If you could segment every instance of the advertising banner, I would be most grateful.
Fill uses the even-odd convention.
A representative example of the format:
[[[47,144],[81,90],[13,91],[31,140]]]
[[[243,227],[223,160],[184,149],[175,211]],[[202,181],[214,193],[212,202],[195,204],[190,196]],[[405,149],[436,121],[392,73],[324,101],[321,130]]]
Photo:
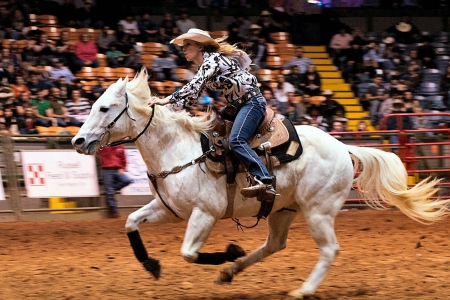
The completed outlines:
[[[126,149],[126,158],[127,160],[126,175],[134,181],[131,184],[121,190],[121,194],[126,195],[152,195],[149,185],[150,184],[149,180],[147,176],[147,168],[145,163],[138,149]]]
[[[94,197],[99,195],[98,179],[95,156],[82,155],[72,150],[41,150],[37,151],[27,150],[22,150],[21,154],[24,178],[27,191],[27,197],[34,198],[67,197]]]

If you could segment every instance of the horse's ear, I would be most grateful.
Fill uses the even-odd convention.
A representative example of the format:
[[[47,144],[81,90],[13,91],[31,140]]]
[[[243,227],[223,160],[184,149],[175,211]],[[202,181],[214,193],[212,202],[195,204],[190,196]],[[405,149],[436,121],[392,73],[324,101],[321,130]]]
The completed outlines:
[[[126,88],[128,80],[128,77],[126,77],[124,81],[121,77],[116,83],[117,89],[116,93],[118,97],[120,97],[124,96],[126,92]]]

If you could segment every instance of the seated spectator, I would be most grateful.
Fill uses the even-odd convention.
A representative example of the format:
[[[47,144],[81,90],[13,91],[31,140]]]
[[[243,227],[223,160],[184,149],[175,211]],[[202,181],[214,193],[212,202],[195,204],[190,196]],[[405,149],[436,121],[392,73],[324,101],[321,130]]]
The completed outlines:
[[[6,101],[13,97],[14,97],[14,93],[8,81],[8,78],[4,76],[2,77],[0,77],[0,107],[6,103]]]
[[[37,56],[36,58],[33,48],[34,50],[34,41],[30,39],[27,39],[26,42],[25,47],[22,49],[21,54],[21,59],[23,63],[25,63],[24,67],[28,66],[29,65],[34,66],[37,64],[38,60]]]
[[[66,102],[69,98],[71,94],[72,89],[72,85],[68,82],[64,76],[61,76],[55,84],[55,88],[56,86],[60,91],[60,96],[59,96],[63,102]]]
[[[418,89],[421,81],[421,77],[419,73],[419,69],[417,65],[412,65],[408,67],[408,69],[407,73],[402,75],[401,78],[402,82],[406,85],[408,89],[415,91]]]
[[[121,24],[119,25],[123,26],[124,32],[130,36],[132,35],[135,36],[139,36],[140,34],[137,21],[135,20],[134,15],[130,12],[128,12],[125,17],[125,19],[120,20],[118,24]]]
[[[405,130],[409,130],[413,129],[413,125],[410,117],[408,116],[403,116],[401,117],[402,123],[400,124],[399,125],[397,119],[399,118],[395,116],[388,117],[388,118],[386,122],[386,130],[398,130],[402,129]],[[395,99],[392,104],[392,108],[391,110],[392,114],[405,113],[403,100],[399,99]],[[399,142],[397,134],[393,134],[389,136],[389,142],[392,144],[396,144]],[[398,152],[395,148],[392,152],[396,153]]]
[[[116,44],[118,49],[123,52],[126,53],[130,47],[129,44],[129,36],[124,30],[123,26],[120,24],[118,24],[114,36],[115,34]]]
[[[317,96],[320,94],[321,88],[321,77],[314,64],[310,64],[312,65],[309,65],[306,72],[304,73],[303,78],[300,84],[301,90],[302,88],[303,93],[307,94],[311,96]]]
[[[374,79],[374,85],[370,86],[366,95],[365,98],[370,104],[369,114],[372,125],[374,126],[378,125],[379,120],[378,119],[380,106],[383,101],[388,98],[388,94],[385,88],[382,84],[384,78],[380,75],[377,75]]]
[[[328,130],[328,125],[326,120],[324,117],[320,115],[320,111],[318,107],[315,105],[311,105],[308,109],[305,118],[308,119],[311,125],[320,129],[323,131],[327,132]]]
[[[184,8],[183,8],[180,13],[180,17],[176,22],[176,24],[178,28],[179,34],[183,34],[188,32],[189,29],[193,28],[197,28],[197,26],[195,22],[191,19],[190,20],[189,15],[186,9]]]
[[[14,94],[14,96],[16,99],[20,99],[22,93],[26,93],[31,94],[30,91],[25,83],[24,79],[22,75],[16,75],[15,82],[15,84],[10,85],[10,87]]]
[[[79,90],[73,90],[71,99],[67,101],[65,105],[68,111],[69,116],[74,118],[81,123],[81,125],[84,123],[89,114],[91,110],[91,106],[87,99],[83,98],[81,98],[81,94]]]
[[[38,132],[36,128],[36,117],[35,117],[33,109],[30,107],[26,108],[25,109],[24,115],[17,119],[18,127],[20,135],[21,134],[38,134]]]
[[[243,49],[245,44],[245,39],[239,36],[239,27],[237,24],[233,23],[229,25],[228,30],[228,36],[227,36],[225,41],[228,43],[232,45],[237,44],[239,48]]]
[[[171,40],[177,37],[180,33],[175,21],[174,22],[173,15],[170,13],[165,13],[163,21],[160,23],[159,28],[159,34],[160,42],[164,44],[168,44]]]
[[[265,69],[267,65],[266,64],[268,52],[267,51],[267,47],[265,38],[261,35],[259,35],[257,40],[253,41],[248,51],[250,57],[255,65],[262,69]]]
[[[84,85],[84,83],[80,80],[82,79],[77,78],[73,81],[71,91],[78,90],[80,94],[80,97],[84,99],[88,99],[89,97],[89,93],[88,93],[83,89]]]
[[[289,73],[286,75],[285,76],[286,82],[288,82],[292,84],[297,91],[297,93],[301,92],[300,85],[301,81],[302,83],[303,76],[300,72],[300,70],[298,66],[295,65],[290,68],[290,73]]]
[[[145,11],[142,16],[141,18],[138,22],[138,26],[140,33],[140,38],[142,42],[158,42],[159,34],[159,28],[158,24],[151,19],[151,12],[149,11]]]
[[[278,108],[281,114],[285,116],[288,116],[289,99],[288,96],[289,93],[295,93],[295,89],[293,85],[285,81],[285,79],[284,75],[280,74],[276,76],[276,82],[277,84],[275,88],[273,89],[273,93],[275,97],[278,101]]]
[[[57,126],[57,120],[54,118],[47,116],[47,112],[50,108],[50,104],[48,100],[46,98],[47,94],[43,91],[39,91],[37,94],[37,97],[32,99],[31,102],[31,107],[33,108],[33,112],[35,119],[35,125],[37,126],[41,126],[48,127],[54,125],[52,126]]]
[[[9,50],[9,54],[10,60],[14,65],[16,72],[21,70],[22,64],[22,54],[20,49],[16,40],[14,40],[10,42]]]
[[[131,48],[129,51],[129,53],[126,58],[124,66],[130,68],[134,69],[137,72],[141,69],[143,65],[142,58],[141,54],[137,52],[135,48]]]
[[[368,46],[368,50],[364,55],[363,57],[364,65],[374,67],[375,69],[380,68],[382,68],[382,64],[384,60],[383,57],[383,48],[381,48],[379,43],[375,42],[374,43],[370,43]]]
[[[177,65],[173,57],[169,56],[169,49],[167,45],[164,45],[162,49],[162,53],[152,61],[152,69],[158,81],[170,80],[175,81],[179,81],[179,79],[175,72]]]
[[[415,24],[412,23],[410,17],[407,15],[403,15],[400,21],[386,29],[383,34],[385,36],[389,35],[394,35],[398,43],[403,44],[410,44],[418,41],[420,36],[420,31]]]
[[[301,74],[304,74],[307,70],[308,66],[313,64],[313,62],[310,58],[306,57],[303,56],[303,47],[301,46],[297,46],[296,51],[296,57],[291,59],[283,65],[282,69],[289,69],[294,65],[298,67]]]
[[[350,42],[354,39],[353,38],[351,34],[349,34],[345,28],[341,28],[338,34],[335,34],[331,39],[329,45],[329,47],[331,51],[331,55],[333,59],[334,64],[339,67],[341,68],[343,60],[344,60],[347,50],[351,48]]]
[[[272,33],[284,31],[279,26],[275,25],[272,19],[272,15],[269,11],[265,10],[263,10],[260,15],[260,19],[258,20],[256,24],[261,27],[261,31],[260,34],[264,36],[265,40],[269,43],[276,43],[276,41],[269,35]]]
[[[247,18],[247,14],[243,11],[238,11],[234,16],[235,20],[229,25],[234,24],[237,26],[238,30],[238,36],[243,40],[248,40],[252,23]],[[258,27],[260,29],[261,29],[259,25]]]
[[[94,97],[97,99],[104,93],[109,86],[106,82],[104,77],[98,77],[97,80],[98,80],[98,84],[93,86],[91,91]]]
[[[331,124],[333,120],[333,118],[337,113],[338,110],[341,110],[343,112],[343,116],[345,119],[345,107],[333,99],[334,93],[332,90],[325,90],[322,94],[325,98],[325,100],[319,105],[320,115],[321,115],[326,119],[329,124]]]
[[[54,58],[53,61],[53,66],[48,72],[49,75],[52,80],[56,82],[59,81],[59,77],[64,77],[66,81],[67,84],[70,84],[75,78],[73,74],[68,68],[63,66],[63,60],[59,58]]]
[[[353,40],[350,42],[351,48],[347,50],[347,53],[345,59],[345,70],[344,68],[345,73],[344,75],[347,79],[347,81],[354,82],[356,81],[356,77],[362,72],[363,66],[363,57],[364,53],[359,42]]]
[[[68,30],[62,30],[60,33],[60,38],[56,43],[56,54],[57,58],[61,59],[64,65],[68,66],[69,70],[73,73],[75,70],[75,61],[74,46],[71,42],[70,39],[70,35]]]
[[[288,116],[291,120],[295,124],[299,123],[302,118],[306,115],[306,111],[307,109],[301,101],[301,97],[292,92],[289,92],[288,95],[289,106],[288,109]]]
[[[95,68],[99,66],[99,63],[97,59],[98,50],[96,45],[90,41],[89,34],[85,33],[81,33],[80,39],[75,46],[76,64],[78,72],[83,67],[93,67]]]
[[[15,38],[13,39],[24,39],[29,31],[30,21],[24,14],[21,9],[17,8],[15,9],[14,9],[12,13],[11,26],[14,33]]]
[[[51,92],[48,98],[49,100],[50,108],[46,111],[46,115],[51,118],[57,119],[57,125],[61,127],[70,126],[77,126],[81,127],[81,123],[74,118],[69,116],[67,108],[64,106],[64,102],[60,96],[60,90],[56,87],[52,87]]]
[[[84,0],[84,5],[78,9],[77,9],[75,13],[76,15],[76,19],[77,27],[86,28],[100,28],[104,25],[104,21],[100,19],[100,17],[105,14],[97,10],[95,6],[93,6],[92,0]]]
[[[58,23],[64,26],[65,27],[74,28],[78,26],[77,23],[77,17],[76,9],[77,9],[73,3],[73,0],[63,0],[61,4],[60,2],[59,8],[57,12]]]
[[[408,53],[410,54],[405,57],[406,63],[406,67],[408,68],[411,66],[413,66],[419,69],[422,69],[423,64],[421,59],[419,58],[418,51],[417,49],[413,49]]]
[[[386,75],[387,73],[387,79],[390,80],[390,75],[392,72],[401,74],[405,73],[406,69],[406,63],[401,54],[401,51],[399,47],[394,47],[392,51],[392,56],[388,58],[387,56],[383,64],[383,69],[385,73]]]
[[[378,112],[379,120],[381,120],[386,116],[391,113],[393,105],[394,100],[398,99],[402,100],[403,99],[403,95],[402,94],[399,90],[395,89],[391,89],[389,93],[389,97],[383,101],[382,101]]]
[[[97,35],[96,41],[99,53],[105,54],[108,51],[111,44],[116,42],[116,37],[114,34],[110,33],[110,27],[105,25],[104,27],[103,25],[102,31],[98,34]]]
[[[367,123],[363,120],[360,120],[357,126],[357,131],[368,131]]]
[[[126,55],[121,51],[117,49],[117,45],[116,43],[112,43],[109,48],[109,50],[105,53],[108,64],[108,66],[113,68],[120,67],[125,65]]]
[[[273,109],[275,106],[278,110],[279,102],[275,96],[274,95],[272,90],[267,89],[263,91],[262,90],[262,95],[263,95],[267,102],[267,105]]]
[[[332,126],[330,132],[331,133],[340,133],[344,132],[344,127],[342,122],[336,120],[332,122]],[[342,138],[343,136],[339,134],[334,134],[332,135],[336,138]]]
[[[418,51],[418,57],[421,61],[422,63],[422,68],[427,69],[436,69],[437,67],[435,63],[435,58],[436,56],[435,52],[434,47],[430,44],[431,38],[430,36],[424,36],[422,40],[422,45],[418,47],[417,53]]]
[[[38,58],[38,64],[45,65],[51,65],[52,63],[52,59],[54,58],[56,49],[56,43],[48,38],[48,34],[42,33],[39,37],[38,41],[36,43],[33,47],[34,56]]]

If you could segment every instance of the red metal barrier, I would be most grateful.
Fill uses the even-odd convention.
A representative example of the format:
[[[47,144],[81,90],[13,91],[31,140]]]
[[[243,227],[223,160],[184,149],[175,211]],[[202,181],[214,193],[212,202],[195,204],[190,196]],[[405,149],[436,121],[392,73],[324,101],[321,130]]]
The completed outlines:
[[[399,113],[385,116],[381,121],[380,130],[376,131],[366,131],[348,132],[330,133],[331,135],[340,136],[342,142],[352,144],[363,147],[369,147],[378,148],[387,151],[394,151],[404,163],[409,177],[408,184],[412,186],[421,180],[428,176],[444,178],[443,182],[439,183],[439,187],[450,187],[450,130],[447,126],[437,129],[406,130],[402,128],[403,124],[402,117],[408,116],[417,117],[437,116],[450,118],[450,113]],[[437,160],[441,167],[437,168],[419,168],[418,163],[430,160]],[[387,119],[392,117],[397,118],[398,129],[394,130],[385,130]],[[349,198],[346,203],[354,203],[363,202],[363,199],[357,198]],[[397,136],[398,143],[389,143],[389,136]],[[378,138],[381,142],[370,143]],[[424,155],[417,155],[420,153],[431,152]],[[444,195],[449,197],[449,192]],[[417,142],[417,136],[421,139]]]

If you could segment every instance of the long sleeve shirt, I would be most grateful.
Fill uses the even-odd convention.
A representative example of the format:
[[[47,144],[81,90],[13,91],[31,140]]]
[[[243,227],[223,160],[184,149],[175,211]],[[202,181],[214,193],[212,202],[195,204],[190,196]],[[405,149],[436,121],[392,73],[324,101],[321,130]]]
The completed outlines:
[[[97,47],[94,43],[90,42],[85,43],[80,41],[75,45],[75,55],[80,59],[83,61],[91,61],[95,60],[98,53],[98,51]]]
[[[174,92],[171,96],[170,101],[179,105],[188,106],[194,105],[204,89],[208,88],[214,91],[220,91],[229,103],[239,106],[243,103],[242,97],[250,91],[258,87],[256,77],[248,72],[245,68],[241,68],[237,61],[219,53],[209,53],[205,52],[203,56],[204,60],[193,79],[178,91]]]
[[[74,76],[72,72],[67,68],[63,68],[53,68],[48,71],[49,74],[55,81],[64,76],[66,79],[66,83],[69,84],[74,80]]]
[[[99,154],[100,160],[100,164],[102,168],[110,168],[125,169],[126,167],[126,161],[125,146],[123,145],[117,145],[119,146],[107,147],[98,150],[97,153]]]

